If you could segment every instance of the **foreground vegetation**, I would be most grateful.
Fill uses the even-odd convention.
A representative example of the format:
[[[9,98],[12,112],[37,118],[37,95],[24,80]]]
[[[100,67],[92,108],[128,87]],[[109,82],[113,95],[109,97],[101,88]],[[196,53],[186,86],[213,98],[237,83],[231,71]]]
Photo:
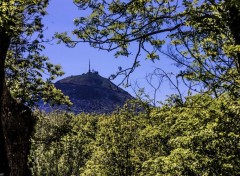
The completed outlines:
[[[69,47],[73,47],[83,42],[87,43],[92,47],[103,51],[114,52],[115,57],[126,57],[133,58],[133,64],[128,68],[119,67],[119,71],[111,77],[123,75],[127,86],[129,76],[140,64],[140,60],[148,59],[152,61],[158,60],[161,54],[176,64],[180,69],[176,75],[177,83],[174,87],[178,90],[178,81],[182,82],[189,88],[190,94],[202,93],[179,101],[169,102],[158,109],[146,106],[136,109],[130,105],[112,115],[91,115],[83,114],[76,116],[64,114],[40,115],[32,142],[32,149],[29,158],[32,171],[35,175],[161,175],[239,175],[239,126],[240,34],[240,4],[238,0],[170,0],[131,0],[127,2],[123,0],[111,1],[73,0],[79,10],[87,11],[87,16],[82,14],[74,20],[73,40],[67,33],[56,33],[55,37]],[[51,42],[44,37],[46,29],[42,21],[45,15],[49,0],[1,0],[0,6],[0,174],[14,176],[18,175],[31,176],[30,171],[27,165],[30,144],[29,140],[34,126],[31,109],[41,99],[51,104],[71,104],[68,98],[52,85],[52,81],[63,74],[60,66],[49,63],[47,57],[43,55],[46,42]],[[157,76],[170,79],[169,74],[164,71]],[[43,75],[50,75],[46,79]],[[167,51],[163,50],[168,47]]]
[[[225,94],[217,99],[207,96],[196,95],[187,98],[183,106],[179,106],[171,101],[168,101],[159,108],[152,107],[140,102],[135,102],[129,103],[123,108],[117,112],[110,115],[104,115],[84,114],[74,115],[66,113],[39,114],[34,136],[32,139],[32,150],[29,158],[29,162],[32,168],[33,175],[39,176],[46,175],[146,175],[223,175],[240,175],[240,160],[239,156],[240,144],[240,138],[239,134],[240,128],[239,118],[240,112],[240,101]]]

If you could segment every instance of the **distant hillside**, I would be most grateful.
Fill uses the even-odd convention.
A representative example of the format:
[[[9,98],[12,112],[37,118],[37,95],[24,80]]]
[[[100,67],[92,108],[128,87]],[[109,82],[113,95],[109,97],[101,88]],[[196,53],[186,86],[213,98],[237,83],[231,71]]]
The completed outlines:
[[[71,110],[75,113],[88,112],[88,113],[92,112],[99,113],[109,113],[115,110],[119,106],[123,106],[126,100],[134,98],[128,93],[114,84],[108,79],[102,77],[96,72],[88,72],[88,73],[80,75],[75,76],[71,76],[58,81],[55,84],[56,88],[61,89],[64,94],[68,96],[73,104]],[[60,109],[64,108],[62,105]]]

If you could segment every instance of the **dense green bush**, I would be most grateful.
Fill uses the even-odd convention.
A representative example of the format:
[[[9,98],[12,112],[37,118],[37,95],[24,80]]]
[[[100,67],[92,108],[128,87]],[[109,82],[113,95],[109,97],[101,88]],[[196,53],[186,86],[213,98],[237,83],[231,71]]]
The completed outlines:
[[[187,98],[183,106],[179,107],[171,103],[166,103],[160,108],[151,107],[143,103],[140,111],[136,102],[131,105],[127,105],[119,111],[109,115],[80,114],[75,116],[70,114],[64,113],[41,114],[38,118],[38,122],[36,128],[36,132],[32,139],[32,148],[30,159],[34,175],[107,175],[114,175],[118,176],[127,175],[188,175],[192,176],[197,175],[240,175],[240,159],[239,155],[240,147],[239,133],[240,129],[239,117],[240,113],[240,101],[231,99],[228,95],[223,95],[218,100],[208,96],[195,95]]]

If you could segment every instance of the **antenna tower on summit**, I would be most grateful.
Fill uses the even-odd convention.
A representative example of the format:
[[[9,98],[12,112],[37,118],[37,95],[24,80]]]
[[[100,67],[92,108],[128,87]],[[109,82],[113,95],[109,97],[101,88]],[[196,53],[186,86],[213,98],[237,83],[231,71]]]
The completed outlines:
[[[91,71],[91,67],[90,58],[89,61],[89,68],[88,72],[90,73]]]

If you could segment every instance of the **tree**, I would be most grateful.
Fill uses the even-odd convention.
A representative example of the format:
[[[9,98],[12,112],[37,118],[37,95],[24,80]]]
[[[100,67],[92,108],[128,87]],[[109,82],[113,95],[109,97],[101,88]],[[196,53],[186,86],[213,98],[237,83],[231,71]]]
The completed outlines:
[[[108,51],[115,51],[115,56],[125,56],[130,57],[132,53],[131,44],[135,44],[138,48],[135,53],[133,64],[131,68],[123,69],[119,70],[117,74],[123,74],[127,77],[136,67],[140,65],[140,57],[147,58],[151,60],[159,59],[159,54],[163,53],[175,61],[183,68],[178,76],[183,78],[187,85],[193,90],[208,92],[217,96],[227,90],[235,92],[239,85],[234,78],[238,77],[240,72],[239,65],[240,61],[239,46],[239,30],[240,10],[239,3],[235,0],[211,0],[197,1],[185,0],[181,1],[175,0],[167,0],[159,1],[155,0],[139,1],[134,0],[127,2],[120,0],[111,2],[105,1],[82,1],[76,0],[74,1],[78,8],[83,10],[87,9],[90,13],[88,16],[77,18],[74,21],[76,28],[73,33],[77,39],[73,40],[65,33],[56,35],[60,40],[64,42],[69,46],[73,47],[77,44],[83,42],[89,43],[92,47]],[[166,52],[161,48],[166,42],[174,49]],[[141,55],[141,53],[147,53],[146,57]]]
[[[38,119],[37,123],[35,127],[35,132],[32,138],[32,144],[30,157],[32,165],[32,168],[31,168],[33,175],[39,176],[44,175],[51,175],[55,176],[62,175],[80,175],[82,172],[86,163],[91,156],[93,148],[93,143],[96,137],[98,127],[97,126],[98,120],[101,115],[83,114],[76,115],[59,112],[52,112],[54,113],[46,114],[42,113],[38,114]]]
[[[240,171],[239,165],[239,161],[237,152],[239,149],[238,143],[240,139],[238,133],[240,126],[238,125],[239,120],[238,116],[239,100],[234,100],[226,94],[222,95],[219,99],[215,99],[208,95],[203,95],[200,94],[188,97],[185,103],[185,107],[169,106],[168,103],[158,110],[156,109],[153,110],[150,117],[153,125],[148,128],[144,129],[146,136],[142,135],[147,139],[155,137],[154,142],[161,141],[165,148],[164,153],[160,153],[159,155],[154,155],[143,162],[143,173],[149,173],[149,175],[230,175],[238,175]]]
[[[51,84],[54,77],[63,74],[59,66],[55,66],[47,62],[47,58],[41,55],[40,53],[43,48],[44,36],[43,38],[44,27],[41,21],[46,12],[45,10],[48,4],[48,0],[22,0],[18,1],[12,0],[4,0],[0,2],[0,120],[0,145],[0,173],[4,173],[4,175],[31,175],[27,165],[27,158],[30,146],[30,136],[33,129],[34,123],[33,115],[29,106],[33,106],[35,102],[42,98],[47,101],[54,97],[52,102],[64,102],[69,103],[68,99],[62,100],[64,98],[63,94],[55,89]],[[41,73],[46,73],[50,72],[50,78],[45,81],[42,78]]]
[[[165,34],[175,30],[182,26],[184,22],[175,23],[178,17],[176,12],[178,4],[174,2],[170,3],[166,0],[162,1],[137,1],[133,0],[129,2],[121,1],[115,1],[111,2],[105,1],[74,1],[78,8],[83,10],[87,9],[91,12],[89,16],[77,18],[73,21],[77,28],[72,32],[79,40],[74,41],[69,38],[66,33],[56,34],[56,37],[60,38],[60,41],[65,42],[68,46],[73,47],[78,43],[84,42],[88,42],[92,47],[107,51],[116,51],[114,56],[124,56],[129,57],[132,53],[130,45],[133,43],[137,45],[137,49],[132,67],[125,69],[119,69],[117,75],[122,74],[126,76],[133,72],[135,68],[139,66],[139,57],[142,52],[146,53],[146,58],[152,60],[158,59],[160,57],[156,53],[157,49],[161,47],[165,42]],[[113,79],[116,75],[112,75]],[[148,46],[153,46],[152,48]]]
[[[227,91],[238,97],[239,84],[238,82],[240,71],[239,66],[240,62],[239,58],[239,42],[240,40],[238,32],[240,28],[239,23],[240,18],[239,13],[240,10],[238,5],[233,1],[213,1],[207,0],[198,5],[193,5],[188,1],[186,5],[186,12],[188,15],[184,28],[180,28],[175,33],[171,35],[172,43],[174,46],[166,54],[184,68],[184,70],[180,72],[179,77],[182,77],[187,82],[191,84],[191,89],[209,93],[218,98],[223,92]],[[200,85],[202,89],[199,90]]]
[[[238,0],[184,0],[180,1],[176,0],[147,0],[143,1],[132,0],[127,2],[123,0],[109,1],[86,1],[74,0],[75,4],[82,10],[88,10],[89,16],[81,17],[74,20],[76,27],[73,33],[77,39],[73,40],[65,34],[56,34],[58,38],[72,48],[77,44],[83,42],[89,43],[92,47],[108,51],[115,51],[115,56],[125,56],[130,57],[132,53],[131,44],[137,45],[132,68],[119,70],[118,74],[124,74],[128,76],[136,67],[140,65],[139,60],[143,53],[147,54],[146,58],[152,60],[159,59],[160,53],[175,61],[182,68],[177,76],[192,90],[202,94],[186,97],[180,104],[171,98],[168,104],[158,111],[150,111],[150,124],[145,124],[148,128],[143,129],[140,143],[145,150],[139,149],[137,156],[145,155],[140,175],[239,175],[239,160],[238,156],[239,128],[238,122],[239,110],[240,42],[240,6]],[[169,51],[164,51],[162,45],[169,43]],[[146,145],[147,140],[158,145],[150,145],[149,150]],[[155,150],[156,156],[150,152]]]
[[[179,106],[178,103],[172,102],[171,98],[164,103],[162,107],[154,107],[140,101],[134,101],[125,105],[122,109],[112,114],[105,115],[81,114],[75,116],[71,114],[63,113],[41,114],[36,126],[37,129],[33,139],[32,151],[30,156],[34,161],[32,169],[35,175],[57,175],[61,174],[68,175],[140,175],[181,175],[185,176],[206,175],[240,175],[240,170],[239,147],[240,137],[239,133],[240,127],[239,119],[240,107],[240,101],[233,98],[226,93],[217,99],[207,95],[197,94],[193,96],[188,96],[183,106]]]

